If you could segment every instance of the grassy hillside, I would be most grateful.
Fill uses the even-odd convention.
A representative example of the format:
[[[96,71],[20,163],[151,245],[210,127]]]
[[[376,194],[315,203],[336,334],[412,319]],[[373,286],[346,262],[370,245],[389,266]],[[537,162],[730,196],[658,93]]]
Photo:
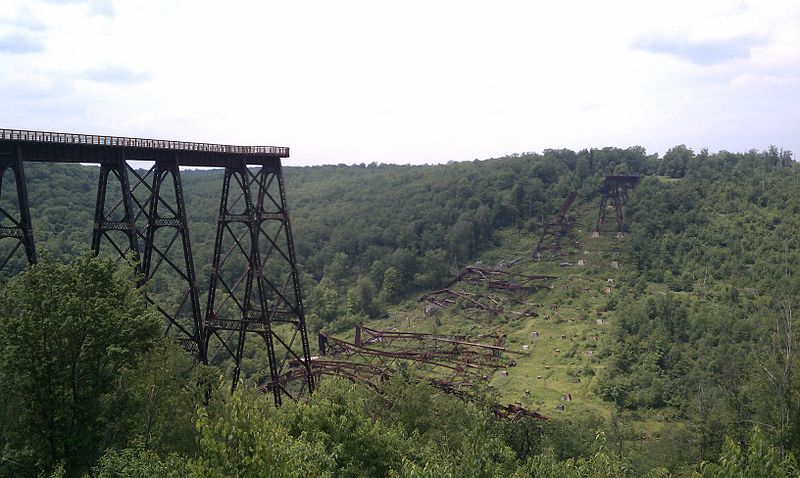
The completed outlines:
[[[557,258],[545,253],[542,261],[531,261],[531,252],[538,240],[538,234],[514,227],[501,230],[494,236],[495,247],[479,256],[478,262],[486,266],[522,259],[506,270],[527,275],[546,274],[558,277],[547,282],[551,289],[532,293],[521,292],[505,293],[460,282],[450,288],[495,298],[502,306],[504,311],[498,316],[457,306],[447,307],[427,317],[418,294],[390,309],[388,318],[368,321],[366,325],[380,329],[392,328],[445,335],[464,335],[473,337],[490,333],[508,334],[504,344],[517,366],[500,369],[489,378],[489,383],[497,391],[499,400],[504,403],[520,402],[526,407],[551,416],[556,414],[577,415],[590,411],[605,418],[611,417],[613,406],[597,396],[596,387],[609,355],[610,330],[614,325],[613,304],[619,294],[617,288],[623,272],[629,267],[620,256],[620,250],[627,238],[618,239],[612,232],[602,234],[600,238],[592,238],[590,233],[596,220],[596,201],[585,200],[575,206],[570,214],[575,223],[568,237],[564,237],[562,252]],[[352,336],[352,330],[345,328],[337,334],[348,339]],[[565,406],[563,412],[555,409],[560,403]],[[611,266],[615,260],[620,269]],[[566,395],[572,398],[565,402]]]

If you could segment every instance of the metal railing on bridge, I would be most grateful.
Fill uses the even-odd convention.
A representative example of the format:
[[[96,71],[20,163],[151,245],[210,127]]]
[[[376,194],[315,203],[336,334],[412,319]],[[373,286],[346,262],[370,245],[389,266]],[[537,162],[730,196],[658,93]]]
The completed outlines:
[[[0,140],[24,141],[29,142],[125,147],[205,152],[218,153],[262,155],[289,157],[289,148],[274,146],[242,146],[192,142],[98,135],[65,133],[10,129],[0,129]]]

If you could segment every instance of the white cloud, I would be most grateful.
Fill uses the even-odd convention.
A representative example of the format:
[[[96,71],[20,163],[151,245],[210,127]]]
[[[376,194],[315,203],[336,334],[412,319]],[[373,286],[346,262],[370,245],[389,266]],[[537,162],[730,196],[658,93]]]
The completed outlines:
[[[63,101],[20,115],[13,107],[1,109],[0,124],[19,127],[248,144],[266,143],[292,146],[292,164],[372,162],[440,162],[543,149],[640,145],[659,153],[676,144],[732,150],[767,147],[771,143],[800,152],[797,83],[800,73],[800,7],[794,2],[493,2],[381,2],[165,1],[109,2],[63,1],[20,1],[1,13],[0,30],[22,28],[22,20],[40,27],[42,52],[4,56],[0,67],[0,103],[18,107],[31,103],[14,91],[23,85],[48,98],[60,95],[85,106],[82,111],[67,108]],[[97,15],[101,3],[107,14]]]

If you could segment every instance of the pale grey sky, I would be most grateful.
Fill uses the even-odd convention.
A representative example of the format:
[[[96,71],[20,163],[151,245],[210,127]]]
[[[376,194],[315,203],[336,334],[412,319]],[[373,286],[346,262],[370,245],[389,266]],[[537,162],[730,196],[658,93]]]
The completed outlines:
[[[640,145],[659,154],[677,144],[735,151],[765,148],[772,144],[800,153],[800,8],[798,0],[724,1],[434,1],[360,1],[0,0],[0,127],[135,136],[235,144],[279,145],[292,147],[291,165],[365,162],[428,163],[485,158],[548,148],[581,148]]]

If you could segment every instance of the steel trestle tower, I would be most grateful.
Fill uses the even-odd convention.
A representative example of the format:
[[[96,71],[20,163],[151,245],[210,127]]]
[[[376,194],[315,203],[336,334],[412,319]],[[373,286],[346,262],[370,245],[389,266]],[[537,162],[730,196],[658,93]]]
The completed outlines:
[[[286,206],[284,182],[280,164],[264,164],[254,173],[243,161],[225,168],[206,313],[206,325],[209,332],[209,359],[213,361],[225,352],[234,359],[233,384],[235,388],[241,372],[244,347],[249,335],[257,335],[264,341],[270,368],[270,376],[266,388],[272,391],[276,405],[280,404],[284,396],[293,397],[313,388],[309,347],[290,222]],[[299,389],[291,390],[279,379],[289,361],[305,369],[305,379]],[[236,266],[237,258],[248,263],[244,271]]]
[[[203,363],[233,366],[233,389],[240,380],[248,335],[259,335],[263,341],[269,374],[258,382],[272,392],[276,406],[286,397],[294,399],[314,388],[304,310],[280,158],[289,157],[289,148],[270,146],[239,146],[106,136],[0,129],[0,199],[4,174],[13,172],[18,213],[0,208],[0,242],[10,237],[18,241],[0,264],[0,272],[21,247],[29,264],[37,262],[22,161],[100,164],[91,246],[93,253],[108,252],[135,265],[139,285],[148,287],[146,298],[165,318],[165,334],[178,340]],[[199,288],[190,239],[180,166],[225,168],[206,309],[201,311]],[[302,384],[291,387],[277,380],[290,362],[304,377]],[[149,170],[134,169],[128,161],[143,161],[153,163]]]
[[[606,177],[601,187],[601,199],[597,222],[594,231],[595,235],[600,233],[600,226],[607,223],[606,213],[609,202],[615,211],[617,230],[617,235],[623,235],[625,231],[623,208],[627,201],[629,192],[640,181],[641,177],[637,175],[615,175]]]

